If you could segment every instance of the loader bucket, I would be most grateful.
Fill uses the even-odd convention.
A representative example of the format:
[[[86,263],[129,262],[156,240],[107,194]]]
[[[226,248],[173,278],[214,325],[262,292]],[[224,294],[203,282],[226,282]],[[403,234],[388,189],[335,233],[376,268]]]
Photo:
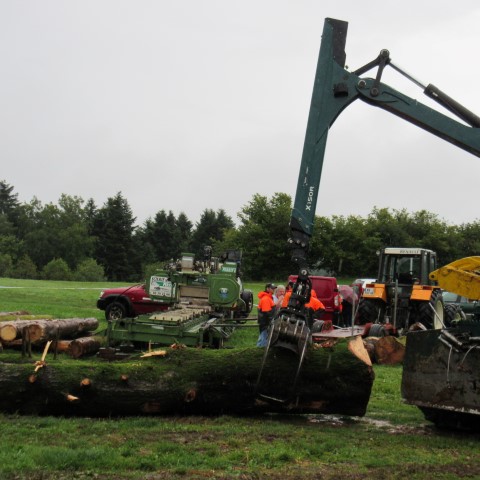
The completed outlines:
[[[432,330],[408,332],[402,378],[402,397],[406,403],[419,407],[427,419],[442,427],[469,430],[480,430],[480,368],[480,322],[464,322],[457,327],[445,330]]]

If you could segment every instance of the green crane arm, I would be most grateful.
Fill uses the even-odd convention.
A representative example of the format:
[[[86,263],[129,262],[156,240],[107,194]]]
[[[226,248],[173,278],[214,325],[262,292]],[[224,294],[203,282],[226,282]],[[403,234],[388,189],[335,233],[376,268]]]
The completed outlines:
[[[376,59],[354,72],[345,69],[345,48],[348,22],[327,18],[324,25],[301,163],[295,199],[290,222],[291,236],[288,240],[292,247],[292,258],[301,268],[305,268],[309,242],[312,232],[324,156],[329,129],[342,111],[355,100],[359,99],[388,111],[475,155],[480,157],[480,118],[471,112],[431,84],[425,87],[393,64],[387,50],[382,50]],[[399,92],[380,81],[383,70],[388,64],[425,89],[424,93],[460,118],[466,125],[443,114]],[[376,78],[361,78],[364,73],[374,67],[378,67]]]

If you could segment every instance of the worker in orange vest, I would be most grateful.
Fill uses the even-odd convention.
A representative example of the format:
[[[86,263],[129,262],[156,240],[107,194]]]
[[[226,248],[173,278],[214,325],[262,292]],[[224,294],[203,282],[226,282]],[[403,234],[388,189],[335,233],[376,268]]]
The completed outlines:
[[[257,341],[257,347],[265,347],[267,344],[267,333],[268,327],[272,321],[275,310],[275,303],[273,299],[273,293],[277,287],[273,284],[269,283],[265,286],[265,290],[258,294],[259,301],[258,304],[258,311],[259,337]]]
[[[305,307],[311,309],[312,313],[312,318],[315,319],[320,319],[323,314],[325,311],[325,307],[323,303],[318,298],[315,290],[313,288],[311,291],[311,296],[309,302],[305,303]]]
[[[305,305],[309,317],[309,321],[310,327],[314,321],[320,319],[325,311],[325,307],[323,303],[318,298],[315,290],[312,288],[310,295],[310,300]],[[285,295],[282,304],[282,308],[287,308],[292,292],[292,290],[288,290]]]

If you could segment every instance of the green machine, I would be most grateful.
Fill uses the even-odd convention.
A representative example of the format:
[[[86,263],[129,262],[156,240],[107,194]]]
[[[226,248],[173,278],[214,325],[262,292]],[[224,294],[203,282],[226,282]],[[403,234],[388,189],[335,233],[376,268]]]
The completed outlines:
[[[168,345],[178,343],[193,347],[206,347],[220,348],[231,335],[239,324],[245,321],[253,306],[253,295],[251,291],[243,289],[240,273],[241,252],[233,250],[227,251],[221,258],[211,257],[211,250],[206,248],[204,259],[196,262],[193,254],[184,253],[179,261],[168,264],[164,270],[157,271],[148,278],[147,289],[149,296],[160,304],[169,304],[169,308],[150,315],[143,315],[133,318],[124,318],[109,321],[107,331],[108,344],[112,347],[119,345],[137,346]]]

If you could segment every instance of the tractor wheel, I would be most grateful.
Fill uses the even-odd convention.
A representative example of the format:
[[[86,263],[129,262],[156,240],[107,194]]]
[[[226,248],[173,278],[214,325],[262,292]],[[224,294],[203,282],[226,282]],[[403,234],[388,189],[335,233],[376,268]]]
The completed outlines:
[[[448,303],[444,305],[444,318],[445,326],[448,327],[452,326],[452,324],[456,323],[462,320],[466,320],[466,316],[460,306],[456,304]]]
[[[126,309],[124,305],[122,303],[118,302],[112,302],[106,307],[105,312],[105,316],[107,320],[119,320],[126,317],[127,315]]]
[[[368,335],[368,336],[373,337],[384,337],[387,335],[384,326],[380,324],[372,324],[370,328]]]
[[[423,324],[428,329],[440,329],[444,328],[445,321],[444,318],[444,305],[440,289],[433,291],[430,300],[419,302],[417,310],[416,321]]]
[[[384,313],[384,306],[382,302],[377,300],[373,300],[361,298],[358,309],[358,324],[363,325],[370,322],[374,323],[383,321]]]

